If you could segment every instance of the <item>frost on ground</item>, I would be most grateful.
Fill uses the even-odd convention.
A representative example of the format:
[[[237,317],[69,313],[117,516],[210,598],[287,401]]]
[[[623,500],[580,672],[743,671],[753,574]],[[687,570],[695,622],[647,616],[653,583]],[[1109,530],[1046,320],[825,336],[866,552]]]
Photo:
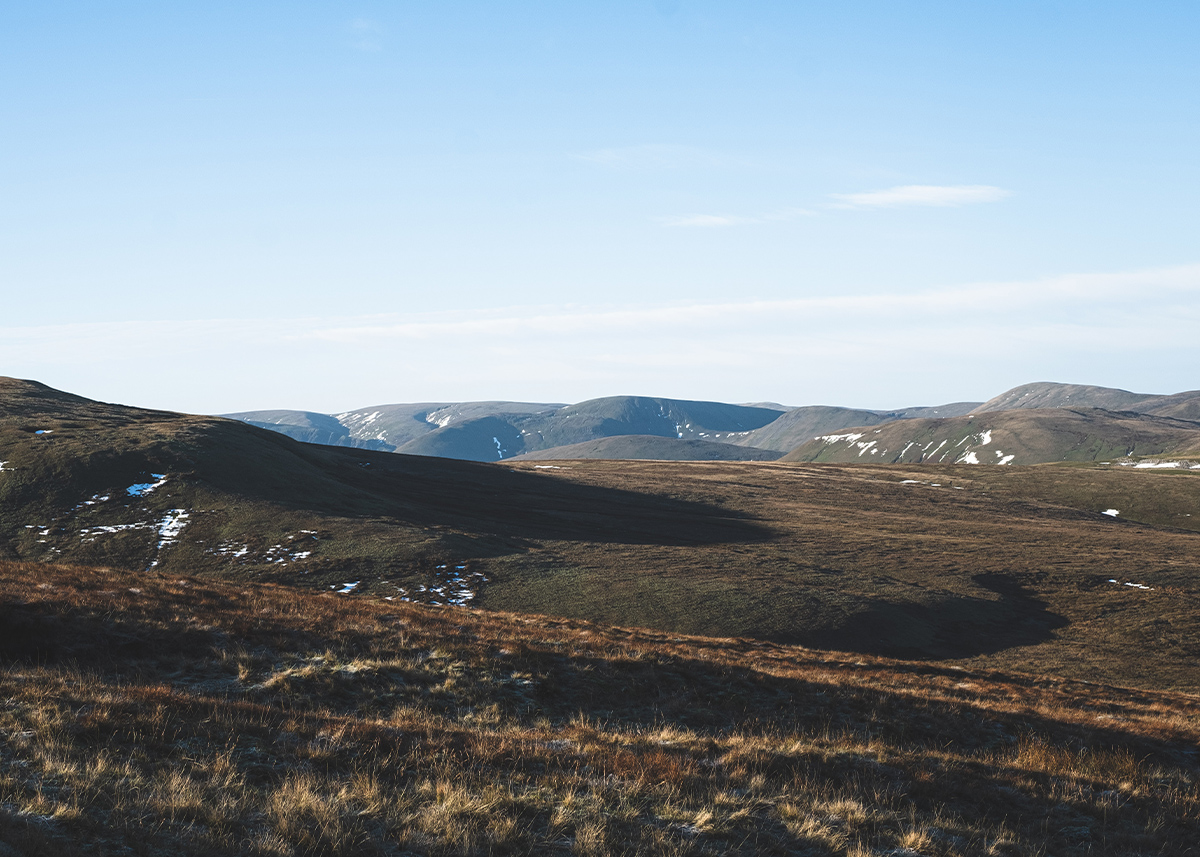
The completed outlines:
[[[94,542],[100,534],[110,534],[125,531],[156,528],[156,524],[149,522],[137,522],[128,524],[104,525],[82,528],[80,531],[81,543],[85,544]]]
[[[164,474],[151,474],[157,481],[150,483],[137,483],[128,487],[126,490],[129,496],[136,496],[140,497],[150,493],[165,483],[167,476]]]
[[[231,539],[223,541],[208,550],[208,554],[240,560],[240,564],[276,564],[293,562],[309,558],[313,554],[311,549],[299,550],[299,544],[319,540],[315,530],[301,530],[297,533],[287,536],[285,540],[279,544],[272,545],[263,551],[254,553],[248,544]]]
[[[434,580],[427,584],[422,584],[409,588],[397,586],[398,596],[388,596],[386,600],[398,600],[407,602],[428,604],[438,606],[447,604],[464,606],[476,597],[479,584],[485,583],[489,580],[481,571],[470,572],[467,565],[438,565],[433,572]]]
[[[236,558],[240,558],[248,554],[250,549],[248,545],[231,540],[227,540],[220,543],[208,552],[214,555]]]

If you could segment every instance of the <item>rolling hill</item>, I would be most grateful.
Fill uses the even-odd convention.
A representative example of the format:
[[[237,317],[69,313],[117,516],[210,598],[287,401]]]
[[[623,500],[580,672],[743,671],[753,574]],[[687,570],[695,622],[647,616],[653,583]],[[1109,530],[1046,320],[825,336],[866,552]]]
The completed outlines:
[[[274,410],[240,412],[221,415],[281,433],[301,441],[390,451],[447,426],[488,416],[501,415],[518,417],[558,409],[563,405],[492,401],[485,402],[392,404],[359,409],[331,415],[302,411]]]
[[[106,405],[11,379],[0,384],[0,546],[8,559],[101,565],[134,575],[195,574],[245,581],[276,581],[364,598],[528,611],[694,634],[732,636],[992,668],[1026,668],[1094,680],[1175,689],[1200,689],[1200,591],[1193,572],[1200,562],[1200,471],[1103,467],[967,467],[944,464],[872,466],[755,462],[577,461],[546,467],[533,462],[475,463],[300,443],[235,421]]]
[[[804,406],[789,410],[772,422],[756,430],[727,435],[725,442],[737,445],[767,449],[785,453],[817,436],[852,427],[878,425],[896,420],[960,416],[970,413],[977,402],[961,402],[934,407],[921,407],[895,411],[876,411],[826,406]]]
[[[226,415],[303,441],[477,461],[496,461],[555,448],[587,444],[572,452],[554,453],[555,458],[577,453],[589,457],[617,456],[679,460],[693,454],[703,461],[724,450],[727,460],[747,460],[747,455],[733,451],[729,445],[787,453],[805,446],[799,460],[850,460],[857,452],[814,451],[813,439],[838,434],[860,434],[860,430],[902,421],[947,419],[995,412],[1058,409],[1077,412],[1089,409],[1135,413],[1200,423],[1200,391],[1164,395],[1134,393],[1113,388],[1046,382],[1018,386],[986,402],[960,402],[887,411],[826,406],[737,405],[644,397],[620,396],[591,400],[570,406],[508,402],[430,403],[379,406],[332,415],[301,411],[255,411]],[[1067,435],[1052,439],[1054,419],[1039,417],[1029,426],[1030,437],[1011,442],[1017,463],[1083,459],[1077,442],[1087,442],[1087,436],[1070,437],[1080,427],[1067,425],[1071,418],[1058,419]],[[605,438],[640,436],[716,442],[727,446],[671,448],[660,442],[644,447],[635,442],[597,443]],[[1123,426],[1101,431],[1100,445],[1163,436],[1159,428],[1131,434],[1128,418]],[[924,427],[889,430],[889,436],[928,433]],[[1062,450],[1065,457],[1055,458],[1055,450]]]
[[[772,408],[644,397],[619,396],[592,400],[546,412],[529,415],[492,415],[448,425],[397,448],[397,452],[484,461],[496,461],[531,452],[614,437],[634,435],[693,440],[715,439],[760,427],[778,419],[781,413]]]
[[[839,462],[997,464],[1035,464],[1051,462],[1103,461],[1134,456],[1200,456],[1200,423],[1131,412],[1114,412],[1096,408],[1043,408],[985,412],[969,416],[934,420],[909,420],[851,428],[812,439],[785,455],[783,461]]]
[[[669,438],[641,435],[622,435],[531,452],[515,457],[512,461],[594,459],[701,461],[771,461],[780,458],[782,453],[775,451],[702,440]]]
[[[1076,385],[1051,382],[1037,382],[1016,387],[980,405],[974,412],[1023,409],[1066,408],[1099,408],[1112,411],[1126,411],[1184,419],[1200,419],[1200,391],[1190,391],[1168,395],[1134,393],[1120,389],[1083,385]]]
[[[384,449],[403,453],[478,461],[494,461],[544,449],[626,435],[645,435],[683,439],[718,439],[764,426],[780,416],[780,406],[739,405],[646,397],[616,396],[582,402],[574,405],[540,405],[510,402],[432,403],[376,406],[331,416],[319,424],[328,434],[315,432],[307,412],[254,411],[225,415],[305,441]],[[342,427],[340,434],[328,421]],[[745,455],[730,450],[739,460]]]

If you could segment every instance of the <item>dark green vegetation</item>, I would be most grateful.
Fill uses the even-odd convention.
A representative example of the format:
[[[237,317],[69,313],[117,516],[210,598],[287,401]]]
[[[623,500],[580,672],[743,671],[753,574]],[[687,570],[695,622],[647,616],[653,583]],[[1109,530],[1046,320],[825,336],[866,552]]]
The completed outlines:
[[[0,547],[13,559],[104,565],[137,574],[162,571],[350,590],[346,598],[460,603],[718,636],[737,636],[940,662],[1026,669],[1120,684],[1187,690],[1200,689],[1200,582],[1200,472],[1109,466],[997,467],[587,461],[490,465],[303,444],[237,422],[103,405],[24,382],[6,382],[0,393]],[[129,486],[158,485],[136,497]]]
[[[594,459],[702,461],[771,461],[782,457],[781,452],[753,447],[737,446],[720,442],[639,435],[622,435],[527,453],[517,457],[513,461],[531,460]]]
[[[844,855],[848,857],[1193,854],[1200,835],[1200,703],[1192,696],[800,649],[743,639],[709,639],[459,608],[434,608],[152,572],[138,577],[122,571],[0,562],[0,851],[34,857],[85,855],[331,855]]]
[[[1116,412],[1095,408],[1045,408],[985,412],[965,417],[898,421],[875,427],[852,428],[817,437],[789,452],[783,461],[839,462],[997,464],[1036,464],[1052,462],[1106,461],[1146,456],[1200,457],[1200,422],[1128,412]]]

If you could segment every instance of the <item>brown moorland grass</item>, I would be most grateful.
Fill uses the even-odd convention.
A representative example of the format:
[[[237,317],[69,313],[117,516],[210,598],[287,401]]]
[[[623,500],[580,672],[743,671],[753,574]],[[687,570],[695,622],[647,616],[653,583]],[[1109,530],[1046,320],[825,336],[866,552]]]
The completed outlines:
[[[699,635],[734,636],[978,668],[1023,669],[1115,684],[1200,692],[1200,470],[1150,471],[1096,465],[1028,467],[612,461],[474,463],[310,445],[233,421],[104,405],[30,383],[0,378],[0,558],[275,582],[322,590],[353,588],[356,596],[443,602],[451,599],[494,610],[516,610]]]
[[[973,855],[1194,854],[1200,837],[1197,744],[1200,733],[1200,698],[1038,676],[846,655],[745,639],[713,639],[561,619],[402,604],[259,584],[231,584],[174,575],[2,561],[0,575],[0,839],[20,854],[207,854],[302,855],[414,854],[716,854]]]

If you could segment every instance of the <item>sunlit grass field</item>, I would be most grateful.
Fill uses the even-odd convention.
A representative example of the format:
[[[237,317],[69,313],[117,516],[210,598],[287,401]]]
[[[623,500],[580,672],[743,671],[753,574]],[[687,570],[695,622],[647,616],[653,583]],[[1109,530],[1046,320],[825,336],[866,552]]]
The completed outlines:
[[[1191,696],[810,650],[745,639],[711,639],[453,607],[425,607],[262,584],[231,584],[161,573],[136,578],[113,570],[6,562],[0,565],[0,657],[0,839],[22,854],[257,854],[261,855],[482,854],[1187,854],[1200,838],[1199,700]]]

